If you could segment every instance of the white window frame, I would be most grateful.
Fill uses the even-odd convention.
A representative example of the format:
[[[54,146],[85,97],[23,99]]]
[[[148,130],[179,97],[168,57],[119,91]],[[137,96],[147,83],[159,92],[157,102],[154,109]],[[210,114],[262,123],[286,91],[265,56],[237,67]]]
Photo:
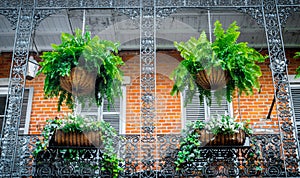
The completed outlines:
[[[300,91],[300,78],[295,79],[295,75],[288,75],[288,78],[290,85],[291,90],[292,88],[295,89],[299,89]],[[296,130],[298,130],[297,127],[300,127],[300,122],[297,122],[295,114],[295,112],[293,112],[294,121],[295,121]],[[290,95],[292,101],[293,101],[292,97],[292,93],[291,96]],[[294,106],[292,106],[293,108],[294,110]]]
[[[120,112],[112,112],[106,111],[108,112],[103,112],[103,104],[98,110],[98,118],[100,118],[100,120],[103,120],[103,115],[111,115],[118,114],[120,115],[119,126],[119,134],[125,134],[126,115],[126,86],[122,85],[121,88],[122,92],[122,96],[120,98]]]
[[[186,107],[184,105],[184,96],[181,92],[180,94],[181,98],[181,117],[182,128],[186,128],[186,123],[187,125],[186,118]],[[205,103],[207,102],[205,98],[204,99],[203,103],[200,104],[205,106],[204,107],[205,119],[210,117],[210,107]],[[227,100],[228,112],[227,114],[231,116],[232,118],[233,116],[233,106],[232,102],[228,102]],[[200,105],[199,106],[200,108]]]
[[[122,92],[122,96],[120,98],[120,111],[118,112],[109,112],[111,111],[104,112],[103,110],[104,104],[97,108],[97,113],[96,115],[93,111],[94,115],[92,116],[96,116],[96,119],[102,121],[103,121],[103,115],[109,115],[118,114],[119,116],[119,134],[125,134],[126,118],[126,87],[127,86],[123,85],[121,87]],[[82,113],[82,109],[84,108],[78,107],[77,110],[77,112],[82,114],[84,116],[85,114],[83,113],[89,113],[89,111],[85,111]],[[88,105],[87,103],[86,105]],[[94,105],[93,107],[95,107]]]
[[[25,119],[25,124],[24,128],[19,128],[20,130],[24,130],[24,134],[28,134],[29,132],[29,127],[31,115],[32,106],[33,94],[33,87],[27,87],[29,88],[24,88],[29,90],[28,99],[26,114]],[[9,79],[7,78],[1,78],[0,81],[0,95],[3,96],[7,96],[8,94],[8,85]]]

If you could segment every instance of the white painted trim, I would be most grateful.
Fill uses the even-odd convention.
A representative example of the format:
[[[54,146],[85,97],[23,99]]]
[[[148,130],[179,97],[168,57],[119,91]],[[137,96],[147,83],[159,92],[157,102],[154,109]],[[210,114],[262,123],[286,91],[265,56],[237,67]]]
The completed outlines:
[[[8,88],[6,87],[0,87],[0,96],[7,96],[8,92]],[[4,108],[4,112],[2,116],[1,114],[0,116],[3,117],[5,116],[6,108]],[[5,103],[7,103],[7,98],[6,101]],[[2,124],[1,122],[0,124]],[[0,131],[1,133],[1,129]]]
[[[8,93],[8,87],[0,86],[0,94],[3,95],[7,95]]]
[[[186,128],[186,107],[184,107],[184,97],[182,93],[180,92],[181,107],[181,122],[182,128]]]
[[[290,88],[299,89],[300,89],[300,78],[295,79],[295,75],[288,75],[288,79],[290,83]],[[295,118],[295,122],[297,123],[297,125],[300,125],[300,123],[298,123],[300,122],[296,122],[295,111],[294,114],[293,118],[294,117]],[[292,93],[291,95],[291,100],[293,103]],[[292,107],[294,108],[293,104],[292,104],[291,108]],[[291,91],[290,92],[291,94]]]
[[[0,78],[0,86],[8,86],[9,82],[9,78]]]
[[[25,120],[25,124],[24,128],[20,129],[23,130],[24,130],[24,134],[28,134],[29,130],[29,126],[31,117],[32,104],[33,96],[33,87],[28,87],[30,88],[24,88],[28,90],[29,90],[28,96],[28,100],[26,113]],[[8,80],[1,80],[4,78],[1,78],[0,81],[0,95],[6,95],[7,97],[8,93]]]
[[[299,83],[300,85],[300,78],[295,79],[295,75],[288,75],[288,81],[291,83]]]
[[[98,118],[103,121],[103,115],[119,115],[119,134],[125,134],[126,132],[126,87],[127,86],[123,85],[121,87],[122,92],[122,96],[120,98],[120,111],[118,112],[103,112],[103,107],[105,106],[101,105],[98,109]]]
[[[211,115],[210,111],[210,107],[207,105],[207,101],[205,100],[207,100],[204,96],[203,100],[204,99],[202,104],[204,105],[204,118],[205,116],[204,121],[208,120],[211,116],[209,115]]]
[[[121,104],[120,102],[120,114],[119,129],[119,133],[121,134],[125,134],[126,132],[126,86],[123,86],[121,87],[122,91],[122,96],[120,100]]]
[[[26,113],[25,123],[24,130],[24,134],[28,134],[29,132],[29,127],[31,115],[32,107],[33,93],[33,89],[34,91],[33,87],[30,87],[25,89],[29,89],[28,98],[27,108]]]
[[[129,85],[131,82],[131,80],[130,76],[123,76],[122,85]]]
[[[183,95],[180,91],[181,103],[181,124],[183,129],[187,128],[186,127],[186,107],[184,107],[184,93]],[[206,98],[204,98],[204,100],[202,104],[204,104],[204,112],[205,116],[204,120],[208,120],[206,119],[210,117],[210,108],[211,107],[207,106],[206,102]],[[228,102],[227,100],[227,105],[228,115],[232,117],[233,117],[233,106],[232,102]]]
[[[288,75],[288,78],[290,85],[291,88],[299,88],[300,86],[300,78],[295,79],[295,75]]]
[[[228,102],[227,100],[228,106],[228,115],[231,117],[233,117],[233,103],[232,102]]]

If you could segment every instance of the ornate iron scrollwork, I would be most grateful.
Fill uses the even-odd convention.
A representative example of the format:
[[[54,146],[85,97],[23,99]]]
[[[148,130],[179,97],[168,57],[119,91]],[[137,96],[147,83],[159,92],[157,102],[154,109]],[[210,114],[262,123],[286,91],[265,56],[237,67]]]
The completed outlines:
[[[140,82],[141,96],[141,136],[128,136],[124,139],[115,138],[120,155],[125,161],[119,164],[124,168],[124,172],[120,173],[120,177],[153,177],[158,176],[165,177],[210,175],[239,176],[253,176],[258,175],[253,166],[245,163],[245,159],[253,152],[253,148],[248,149],[216,150],[215,151],[207,149],[202,152],[204,156],[212,155],[212,157],[218,159],[215,153],[233,158],[230,164],[208,160],[203,160],[187,165],[186,169],[180,172],[176,171],[174,163],[180,136],[176,135],[156,135],[156,112],[155,103],[157,99],[155,90],[156,76],[156,30],[161,19],[167,17],[178,8],[193,7],[205,8],[228,7],[237,9],[252,16],[258,23],[264,27],[267,35],[272,72],[276,94],[278,115],[280,119],[282,137],[275,135],[254,136],[254,139],[258,144],[263,156],[262,163],[267,169],[262,170],[261,174],[265,176],[298,176],[298,144],[295,133],[293,110],[290,106],[290,90],[287,75],[287,67],[281,30],[282,26],[286,21],[292,10],[298,10],[299,2],[287,0],[283,1],[263,0],[228,1],[220,0],[209,1],[203,0],[159,0],[155,1],[141,0],[113,0],[97,1],[91,0],[85,1],[71,0],[67,1],[63,0],[50,1],[46,0],[23,0],[17,1],[5,0],[0,2],[0,14],[5,16],[16,30],[9,86],[8,105],[5,115],[6,120],[3,133],[0,168],[1,176],[57,176],[69,175],[86,176],[91,175],[95,176],[104,175],[109,176],[106,172],[92,171],[86,167],[79,168],[77,163],[68,163],[61,167],[61,160],[56,160],[57,150],[53,149],[43,156],[42,164],[36,166],[32,158],[31,152],[37,137],[33,136],[19,137],[17,133],[20,118],[22,101],[25,82],[25,75],[31,35],[33,30],[40,21],[59,10],[69,8],[109,8],[118,9],[123,13],[136,21],[140,28],[140,48],[141,78]],[[101,154],[99,150],[87,150],[85,155],[92,155],[88,160],[96,159],[101,160]],[[49,166],[51,158],[56,161]],[[226,165],[227,169],[217,169]]]
[[[25,81],[28,56],[28,52],[30,44],[31,33],[33,28],[34,15],[35,11],[33,4],[29,5],[23,2],[23,8],[18,8],[18,22],[16,28],[16,32],[15,45],[13,54],[12,59],[12,69],[10,73],[8,99],[8,103],[6,108],[5,121],[3,132],[3,137],[1,143],[2,150],[1,151],[1,161],[0,165],[1,174],[7,176],[12,174],[14,170],[15,159],[17,151],[16,145],[18,140],[18,131],[21,114],[22,103],[24,90]]]
[[[290,88],[288,80],[287,65],[287,60],[285,55],[284,46],[281,29],[281,23],[284,23],[289,13],[288,11],[282,12],[284,11],[278,12],[278,8],[277,1],[276,2],[269,0],[263,1],[263,16],[265,24],[264,25],[266,33],[270,60],[271,64],[270,65],[272,72],[274,82],[274,86],[276,90],[277,108],[278,115],[281,121],[282,121],[280,126],[282,135],[281,139],[282,143],[282,153],[285,157],[284,161],[284,165],[286,170],[286,176],[294,176],[298,174],[298,154],[297,149],[298,141],[294,125],[293,110],[291,106]]]
[[[154,167],[155,160],[154,158],[154,154],[156,150],[155,145],[155,138],[154,133],[155,125],[155,85],[156,79],[155,74],[156,54],[155,43],[156,13],[154,1],[141,0],[140,17],[140,45],[141,43],[140,50],[141,76],[140,82],[141,88],[141,139],[141,148],[140,146],[142,156],[141,161],[143,170],[149,171],[142,173],[144,177],[154,177],[152,172],[155,168]]]

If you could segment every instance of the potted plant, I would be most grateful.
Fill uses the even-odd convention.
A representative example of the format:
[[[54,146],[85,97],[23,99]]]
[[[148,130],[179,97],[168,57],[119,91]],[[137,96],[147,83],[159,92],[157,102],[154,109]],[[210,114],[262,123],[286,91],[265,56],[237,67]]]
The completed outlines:
[[[61,159],[72,161],[76,161],[76,159],[81,159],[76,156],[80,154],[80,147],[84,148],[91,147],[99,147],[103,152],[101,162],[101,169],[109,172],[114,177],[118,176],[119,172],[123,170],[119,165],[122,160],[116,155],[114,144],[114,140],[117,136],[115,129],[108,123],[104,121],[94,121],[90,118],[83,117],[79,115],[72,115],[70,114],[62,119],[57,118],[48,120],[42,132],[42,139],[37,141],[35,150],[33,152],[34,157],[37,159],[50,147],[63,148],[58,151],[63,153],[67,151],[70,153],[68,154],[60,154],[63,155],[68,155],[68,157],[64,157]],[[95,166],[91,166],[92,168],[97,169]],[[94,132],[92,136],[91,132]]]
[[[180,146],[179,150],[177,154],[177,158],[175,161],[176,169],[179,170],[183,167],[188,163],[194,162],[196,158],[200,156],[200,152],[199,147],[201,146],[201,142],[199,138],[199,132],[196,130],[200,130],[204,129],[205,125],[203,121],[198,120],[196,121],[191,123],[187,125],[187,128],[183,130],[183,136],[180,141]]]
[[[186,42],[174,43],[175,46],[180,53],[183,59],[178,66],[172,73],[170,77],[174,80],[174,84],[171,93],[173,95],[180,92],[186,91],[185,104],[191,101],[196,91],[200,92],[199,93],[200,102],[203,102],[204,96],[210,105],[211,101],[211,91],[215,89],[215,96],[217,96],[217,101],[220,101],[222,97],[223,87],[226,86],[226,100],[231,101],[234,90],[237,88],[239,93],[253,94],[253,88],[259,89],[259,78],[262,74],[260,68],[256,63],[265,61],[266,57],[260,54],[259,52],[252,48],[248,47],[246,42],[236,43],[240,33],[239,28],[234,21],[226,31],[222,28],[222,24],[218,21],[216,21],[214,31],[215,41],[211,42],[208,40],[204,31],[200,35],[198,39],[192,37]]]
[[[45,52],[41,57],[44,61],[40,62],[41,68],[38,72],[45,74],[44,89],[45,97],[49,98],[58,97],[58,110],[59,110],[64,101],[68,107],[72,109],[74,108],[74,97],[76,96],[78,100],[83,102],[87,99],[90,101],[95,101],[100,106],[104,97],[108,100],[108,107],[114,102],[113,98],[121,95],[121,83],[123,75],[119,67],[124,64],[120,56],[117,55],[118,51],[119,43],[114,43],[107,40],[102,40],[97,36],[91,37],[91,33],[87,31],[83,36],[81,30],[77,29],[74,35],[66,33],[61,33],[61,45],[52,44],[53,51]]]
[[[91,147],[100,147],[102,144],[102,137],[107,136],[107,133],[111,133],[111,136],[117,136],[114,130],[108,123],[101,121],[95,121],[91,118],[83,117],[79,115],[73,116],[75,115],[68,115],[68,116],[60,120],[60,124],[58,126],[54,131],[54,133],[49,142],[49,146],[58,146]]]
[[[249,136],[253,134],[253,132],[249,125],[249,121],[242,122],[238,122],[233,118],[227,115],[218,115],[218,117],[209,119],[211,120],[204,122],[199,120],[191,123],[187,125],[187,129],[183,130],[183,136],[180,143],[180,148],[177,155],[177,159],[175,163],[179,169],[186,164],[193,162],[196,158],[200,156],[200,151],[199,147],[212,146],[222,146],[243,145],[245,140],[245,136]]]
[[[253,132],[249,125],[249,119],[245,122],[236,122],[237,119],[233,118],[228,115],[218,115],[218,116],[210,119],[205,125],[205,129],[203,129],[200,135],[200,137],[203,146],[211,146],[222,145],[226,146],[239,145],[244,145],[244,144],[246,137],[253,134]]]

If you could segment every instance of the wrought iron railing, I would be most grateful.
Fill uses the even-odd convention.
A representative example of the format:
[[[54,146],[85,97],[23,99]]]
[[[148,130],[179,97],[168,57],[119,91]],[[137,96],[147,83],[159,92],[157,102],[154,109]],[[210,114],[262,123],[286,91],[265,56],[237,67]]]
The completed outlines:
[[[0,170],[3,177],[10,177],[33,176],[40,171],[31,153],[38,136],[18,136],[18,132],[25,82],[26,71],[32,32],[43,19],[62,9],[79,8],[105,8],[120,9],[139,23],[140,31],[141,91],[142,100],[141,107],[140,120],[142,131],[141,136],[126,136],[126,140],[120,141],[120,156],[125,159],[123,166],[125,171],[119,175],[123,177],[172,177],[180,175],[185,176],[187,170],[190,175],[197,175],[199,166],[191,166],[191,172],[188,168],[185,172],[174,170],[174,159],[178,136],[170,135],[161,137],[156,135],[155,126],[157,122],[155,104],[156,106],[156,80],[155,76],[156,68],[156,30],[159,19],[167,16],[178,8],[192,7],[197,8],[223,8],[230,7],[247,14],[254,18],[256,22],[264,27],[266,34],[272,74],[276,97],[277,115],[279,119],[281,135],[263,135],[254,137],[262,154],[262,165],[261,176],[298,176],[299,162],[299,146],[295,126],[295,121],[290,92],[287,69],[287,60],[285,56],[284,42],[282,36],[282,27],[293,10],[298,10],[300,6],[299,0],[255,0],[233,1],[216,0],[212,1],[196,0],[158,0],[154,1],[144,0],[110,0],[100,1],[62,0],[56,1],[34,0],[1,0],[0,5],[0,14],[6,16],[15,31],[15,37],[10,76],[7,108],[5,112],[5,122],[2,133]],[[43,170],[55,173],[54,166]],[[91,175],[107,176],[99,172],[95,172]],[[64,164],[57,173],[62,176]],[[98,158],[99,151],[95,151],[93,158]],[[236,173],[229,168],[226,174]],[[254,175],[250,168],[247,174]],[[56,154],[55,149],[48,154]],[[46,172],[41,172],[41,176],[46,176]],[[80,172],[74,171],[76,177]]]
[[[250,145],[246,146],[224,147],[198,147],[201,151],[201,156],[194,161],[185,165],[179,169],[176,169],[175,161],[179,147],[180,135],[158,135],[157,138],[159,152],[153,156],[150,161],[155,169],[148,170],[142,162],[144,158],[140,155],[141,143],[141,137],[137,135],[128,135],[124,136],[120,139],[119,137],[115,138],[115,144],[116,152],[122,160],[119,164],[124,170],[119,173],[118,177],[176,177],[180,176],[185,177],[195,177],[200,176],[209,177],[224,176],[229,177],[234,176],[256,177],[260,176],[269,177],[278,177],[285,176],[285,172],[280,149],[280,138],[278,134],[266,134],[264,135],[255,135],[250,138]],[[14,176],[19,177],[25,176],[46,177],[68,177],[72,176],[85,177],[114,177],[111,173],[102,169],[103,153],[99,148],[77,148],[57,147],[50,147],[36,157],[34,157],[32,153],[35,148],[35,142],[39,140],[39,135],[21,135],[19,139],[17,151],[19,150],[14,162],[15,165]],[[71,157],[72,150],[77,150],[76,157]],[[1,175],[4,177],[10,175]]]

